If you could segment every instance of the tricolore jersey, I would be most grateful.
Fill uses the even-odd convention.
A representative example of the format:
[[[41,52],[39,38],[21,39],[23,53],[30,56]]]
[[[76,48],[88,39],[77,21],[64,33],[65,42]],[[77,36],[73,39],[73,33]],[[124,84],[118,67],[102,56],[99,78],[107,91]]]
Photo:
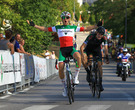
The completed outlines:
[[[84,27],[80,27],[68,25],[59,25],[52,27],[48,27],[48,31],[51,32],[57,32],[59,39],[60,43],[60,47],[66,47],[73,46],[73,39],[75,32],[84,31]]]

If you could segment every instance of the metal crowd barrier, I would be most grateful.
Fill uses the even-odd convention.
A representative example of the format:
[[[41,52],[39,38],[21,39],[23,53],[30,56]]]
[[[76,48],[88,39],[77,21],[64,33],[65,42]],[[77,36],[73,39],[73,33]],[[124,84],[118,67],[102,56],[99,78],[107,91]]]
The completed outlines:
[[[0,50],[0,94],[4,94],[13,93],[17,91],[23,90],[24,88],[29,87],[35,83],[37,83],[42,80],[45,80],[51,76],[57,74],[59,70],[55,69],[55,59],[50,59],[48,60],[44,58],[42,58],[35,56],[29,56],[25,54],[17,53],[16,53],[13,55],[10,54],[10,51],[4,51]]]

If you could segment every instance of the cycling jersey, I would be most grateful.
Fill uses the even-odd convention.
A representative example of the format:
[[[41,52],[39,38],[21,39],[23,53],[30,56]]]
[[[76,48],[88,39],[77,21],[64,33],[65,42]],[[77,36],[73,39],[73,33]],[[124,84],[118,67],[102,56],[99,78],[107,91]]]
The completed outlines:
[[[80,27],[68,25],[59,25],[52,27],[48,27],[48,31],[51,32],[57,32],[59,39],[60,43],[60,47],[68,47],[73,46],[73,39],[75,32],[84,31],[84,27]]]
[[[94,56],[99,56],[99,57],[98,61],[102,61],[101,47],[103,41],[105,46],[106,44],[107,46],[107,39],[105,35],[103,36],[104,37],[99,40],[96,38],[96,34],[90,34],[86,39],[84,42],[86,44],[86,48],[84,50],[87,54],[88,57],[91,53],[92,54],[94,58]]]
[[[87,39],[83,42],[87,45],[85,49],[86,52],[92,50],[101,50],[101,45],[103,41],[105,46],[106,44],[107,46],[107,39],[105,34],[99,41],[96,37],[96,34],[91,34],[86,38]]]

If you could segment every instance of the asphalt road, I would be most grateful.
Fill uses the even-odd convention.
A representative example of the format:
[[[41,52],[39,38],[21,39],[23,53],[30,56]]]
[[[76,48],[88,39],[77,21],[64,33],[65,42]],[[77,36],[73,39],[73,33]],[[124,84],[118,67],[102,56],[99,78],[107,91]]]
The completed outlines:
[[[132,74],[131,77],[127,78],[127,82],[123,82],[120,77],[117,77],[116,73],[115,75],[116,69],[116,63],[112,60],[109,65],[104,64],[103,69],[104,75],[103,82],[104,90],[101,95],[101,98],[99,99],[95,97],[92,97],[91,92],[87,83],[85,79],[86,79],[86,73],[82,66],[79,77],[80,83],[76,88],[75,93],[75,101],[71,106],[68,102],[68,98],[63,97],[62,94],[62,85],[58,76],[54,76],[33,86],[32,85],[30,89],[25,89],[25,90],[15,94],[0,97],[0,110],[135,110],[135,74]],[[75,70],[74,66],[70,68],[72,69],[73,73]]]

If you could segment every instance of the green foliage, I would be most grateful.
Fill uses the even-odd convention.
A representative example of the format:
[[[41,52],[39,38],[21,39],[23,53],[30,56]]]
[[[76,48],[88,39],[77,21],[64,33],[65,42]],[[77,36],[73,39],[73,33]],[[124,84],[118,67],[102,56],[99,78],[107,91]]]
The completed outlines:
[[[47,33],[44,32],[34,28],[28,25],[26,21],[27,19],[31,20],[31,19],[38,25],[47,27],[56,25],[56,21],[61,21],[61,20],[60,16],[62,11],[68,11],[73,15],[74,8],[74,1],[72,0],[30,0],[0,0],[0,27],[6,28],[3,25],[3,19],[5,19],[11,21],[12,29],[14,33],[14,34],[19,33],[20,33],[22,38],[25,40],[25,44],[24,46],[25,50],[31,53],[33,53],[33,52],[38,54],[42,52],[44,52],[42,51],[48,48],[48,47],[52,42],[52,40],[51,33],[47,32]],[[79,12],[78,14],[79,10],[80,12],[79,5],[77,2],[77,0],[75,0],[76,8],[76,19],[80,18],[79,17]],[[73,17],[72,15],[72,19]]]
[[[81,16],[82,18],[82,22],[85,23],[88,21],[89,17],[88,11],[89,5],[90,4],[86,3],[81,6],[82,12]]]
[[[92,25],[96,24],[95,15],[93,14],[91,14],[89,20],[90,24]]]
[[[126,0],[122,1],[124,0],[113,0],[113,2],[110,0],[99,0],[97,1],[89,8],[92,14],[91,16],[95,15],[95,20],[97,23],[99,19],[104,19],[104,24],[105,28],[109,29],[107,30],[112,30],[114,36],[123,34],[125,37],[125,15],[126,7],[125,9]],[[130,44],[131,43],[135,42],[135,36],[134,38],[135,33],[134,28],[135,20],[134,22],[135,18],[135,14],[134,13],[135,9],[134,5],[135,7],[135,0],[127,0],[127,24],[128,22],[127,29],[127,40]],[[90,22],[92,19],[91,17],[91,19]]]
[[[75,6],[75,17],[76,21],[79,21],[80,15],[80,8],[78,3],[76,1]]]

